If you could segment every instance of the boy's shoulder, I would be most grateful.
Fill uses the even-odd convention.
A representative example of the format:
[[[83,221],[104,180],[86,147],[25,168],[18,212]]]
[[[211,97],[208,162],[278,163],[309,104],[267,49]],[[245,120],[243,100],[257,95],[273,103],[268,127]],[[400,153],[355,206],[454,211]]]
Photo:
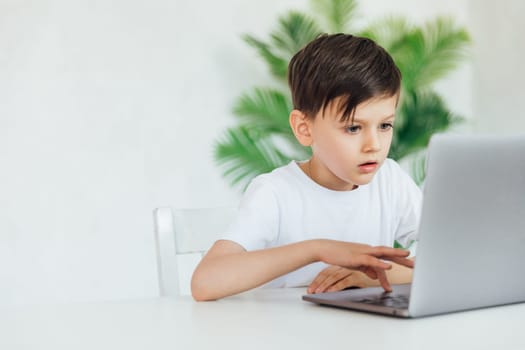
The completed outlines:
[[[388,158],[387,157],[376,175],[385,177],[398,176],[401,174],[405,173],[405,172],[401,167],[395,160]]]
[[[375,177],[373,181],[386,182],[391,183],[405,180],[411,176],[393,159],[387,158],[382,165]]]
[[[390,159],[386,159],[381,168],[373,179],[374,184],[377,189],[386,195],[396,198],[400,196],[404,196],[410,192],[419,195],[421,190],[419,188],[407,171],[403,168],[394,160]]]
[[[252,179],[243,195],[241,203],[255,202],[264,207],[270,207],[294,197],[300,190],[299,179],[302,172],[296,162],[292,160],[289,164],[279,167],[268,173],[261,174]]]
[[[297,183],[297,179],[301,177],[302,173],[298,165],[295,161],[291,161],[291,162],[283,166],[277,168],[268,173],[265,173],[257,176],[251,181],[250,187],[256,186],[258,187],[263,186],[272,187],[278,189],[279,187],[286,186]]]

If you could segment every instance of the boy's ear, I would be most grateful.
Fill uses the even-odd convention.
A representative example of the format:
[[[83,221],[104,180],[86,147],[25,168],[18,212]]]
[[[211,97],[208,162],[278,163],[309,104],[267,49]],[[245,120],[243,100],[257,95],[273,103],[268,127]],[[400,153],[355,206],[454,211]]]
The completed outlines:
[[[294,109],[290,114],[289,121],[294,134],[299,143],[304,146],[311,146],[313,142],[311,132],[311,122],[304,113],[298,110]]]

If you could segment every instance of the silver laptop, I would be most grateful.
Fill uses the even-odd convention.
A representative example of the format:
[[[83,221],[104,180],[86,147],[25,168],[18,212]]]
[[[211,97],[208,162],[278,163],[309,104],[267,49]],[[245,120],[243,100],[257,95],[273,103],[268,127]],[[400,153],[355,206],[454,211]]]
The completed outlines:
[[[525,136],[473,136],[435,135],[430,142],[427,164],[427,175],[425,183],[416,260],[412,284],[393,286],[393,292],[385,294],[382,288],[351,289],[338,292],[304,295],[304,300],[320,304],[404,317],[417,317],[521,302],[525,301],[525,186]]]

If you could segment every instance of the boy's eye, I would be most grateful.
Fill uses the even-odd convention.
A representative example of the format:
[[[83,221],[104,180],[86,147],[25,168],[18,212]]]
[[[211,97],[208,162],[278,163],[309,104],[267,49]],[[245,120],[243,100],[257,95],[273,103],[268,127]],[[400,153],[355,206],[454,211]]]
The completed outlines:
[[[352,133],[357,133],[361,128],[362,127],[355,125],[351,125],[353,126],[348,126],[346,129],[347,132]]]
[[[381,129],[384,130],[389,130],[393,128],[393,124],[391,123],[382,123],[380,126]]]

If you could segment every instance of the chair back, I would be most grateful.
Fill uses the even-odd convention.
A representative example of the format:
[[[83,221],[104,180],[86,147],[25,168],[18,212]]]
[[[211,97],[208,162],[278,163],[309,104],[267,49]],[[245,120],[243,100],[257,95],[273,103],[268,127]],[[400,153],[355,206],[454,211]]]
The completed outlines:
[[[224,234],[236,215],[237,209],[233,207],[201,208],[191,209],[172,209],[168,207],[155,208],[153,213],[154,219],[156,249],[157,255],[157,265],[160,296],[191,295],[190,281],[194,270],[207,250]]]

